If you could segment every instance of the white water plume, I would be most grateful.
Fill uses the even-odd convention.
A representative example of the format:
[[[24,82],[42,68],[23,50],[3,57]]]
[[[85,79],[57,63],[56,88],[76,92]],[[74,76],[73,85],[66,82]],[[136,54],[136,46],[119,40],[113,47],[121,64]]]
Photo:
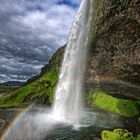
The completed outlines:
[[[62,121],[74,124],[78,124],[81,117],[84,111],[84,107],[82,97],[83,97],[82,92],[82,90],[84,75],[85,68],[86,58],[88,39],[88,35],[90,28],[91,21],[92,15],[93,4],[92,3],[93,0],[83,0],[77,14],[71,30],[67,46],[65,52],[61,70],[60,73],[59,80],[56,91],[55,96],[53,108],[53,112],[54,118],[58,120],[58,121]]]
[[[83,127],[77,131],[73,129],[73,125],[59,122],[53,120],[50,108],[35,106],[31,106],[28,111],[24,112],[18,116],[18,117],[4,135],[4,136],[0,138],[2,140],[50,140],[65,139],[74,139],[72,140],[80,139],[82,140],[84,135],[85,136],[90,138],[90,135],[94,135],[92,134],[99,132],[96,130],[105,129],[110,129],[114,128],[114,126],[118,128],[123,126],[120,123],[119,117],[114,115],[103,112],[93,111],[88,110],[85,118],[81,119],[84,121],[79,125],[82,125],[82,127],[84,122],[84,127]]]

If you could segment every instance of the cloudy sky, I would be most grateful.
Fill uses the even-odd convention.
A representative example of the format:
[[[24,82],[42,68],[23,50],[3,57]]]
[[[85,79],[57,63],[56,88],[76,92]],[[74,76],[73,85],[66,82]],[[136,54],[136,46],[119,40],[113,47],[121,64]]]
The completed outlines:
[[[81,0],[0,0],[0,82],[8,81],[13,80],[18,80],[20,81],[25,80],[39,73],[42,66],[47,63],[50,58],[55,51],[66,43],[70,29],[71,25],[73,21]]]

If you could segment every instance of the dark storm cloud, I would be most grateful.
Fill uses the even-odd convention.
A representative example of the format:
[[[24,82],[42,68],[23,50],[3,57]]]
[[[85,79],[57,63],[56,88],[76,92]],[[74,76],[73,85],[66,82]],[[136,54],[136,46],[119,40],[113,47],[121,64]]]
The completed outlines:
[[[39,73],[41,67],[48,62],[48,61],[57,48],[65,44],[68,36],[69,30],[76,12],[76,8],[77,8],[79,4],[79,0],[1,0],[0,3],[0,82],[11,80],[24,80],[35,75]]]

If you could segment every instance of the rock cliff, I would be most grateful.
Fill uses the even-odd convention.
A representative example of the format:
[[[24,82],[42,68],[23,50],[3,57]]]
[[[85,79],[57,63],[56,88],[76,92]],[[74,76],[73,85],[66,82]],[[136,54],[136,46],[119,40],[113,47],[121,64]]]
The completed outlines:
[[[103,79],[117,80],[121,80],[135,84],[139,84],[140,82],[140,68],[140,7],[140,1],[138,0],[111,0],[113,1],[107,0],[94,0],[94,8],[93,21],[92,30],[90,34],[90,38],[89,47],[90,45],[88,60],[88,73],[87,71],[88,80],[94,80],[99,81]]]

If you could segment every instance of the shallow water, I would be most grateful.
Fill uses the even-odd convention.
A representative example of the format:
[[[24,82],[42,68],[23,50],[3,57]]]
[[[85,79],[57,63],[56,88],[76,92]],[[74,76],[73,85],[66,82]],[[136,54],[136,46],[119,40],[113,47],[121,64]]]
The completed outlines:
[[[3,137],[2,140],[80,140],[93,139],[98,136],[103,129],[111,129],[115,127],[118,128],[118,127],[122,127],[122,124],[118,116],[114,115],[104,112],[92,110],[87,110],[83,116],[83,118],[80,123],[80,125],[72,125],[68,123],[64,123],[57,121],[57,119],[52,118],[51,113],[50,115],[50,110],[42,107],[33,107],[28,110],[28,111],[23,113],[16,119],[8,130]]]

